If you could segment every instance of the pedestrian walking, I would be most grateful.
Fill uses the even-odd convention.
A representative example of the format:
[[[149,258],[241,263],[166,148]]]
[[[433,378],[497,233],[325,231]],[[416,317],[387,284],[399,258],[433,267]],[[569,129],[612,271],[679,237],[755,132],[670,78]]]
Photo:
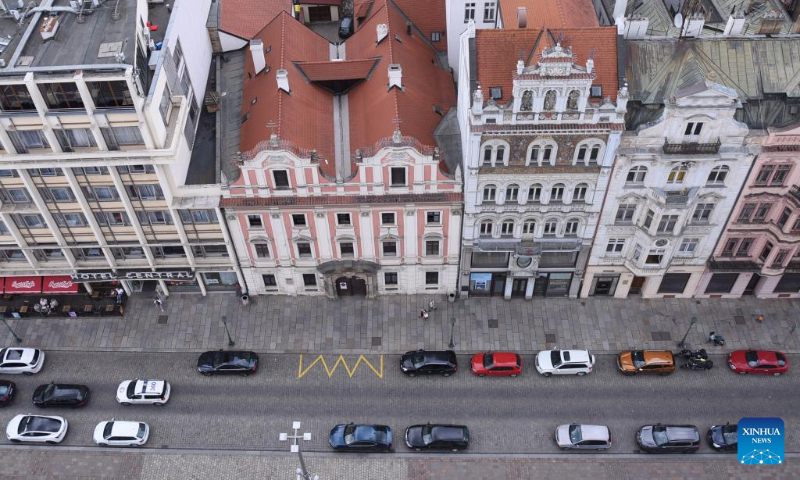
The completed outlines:
[[[715,331],[711,331],[706,341],[707,344],[710,344],[714,342],[716,333]]]
[[[429,302],[429,306],[428,311],[431,312],[435,311],[436,310],[435,303],[433,299],[432,298]]]
[[[763,323],[763,315],[758,315],[755,320],[759,323]]]
[[[420,318],[424,319],[422,320],[427,320],[429,316],[429,313],[423,308],[422,310],[421,308]]]
[[[163,303],[163,302],[160,297],[156,296],[154,299],[154,304],[159,308],[162,313],[164,312]]]
[[[116,303],[118,304],[122,303],[122,301],[124,294],[125,293],[123,288],[121,287],[117,287],[116,292]]]

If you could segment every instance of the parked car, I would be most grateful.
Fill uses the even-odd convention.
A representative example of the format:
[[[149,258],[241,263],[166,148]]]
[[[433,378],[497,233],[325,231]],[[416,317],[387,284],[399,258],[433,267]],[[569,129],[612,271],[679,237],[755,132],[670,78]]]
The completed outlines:
[[[757,374],[779,376],[788,372],[789,368],[787,357],[781,352],[776,351],[754,350],[739,350],[730,353],[728,363],[730,368],[734,371],[742,375],[749,374]]]
[[[83,406],[89,401],[89,388],[83,385],[59,384],[52,383],[44,385],[41,385],[35,389],[33,396],[33,404],[38,407],[78,407]]]
[[[738,447],[738,424],[733,424],[727,423],[724,425],[715,425],[709,428],[707,436],[709,445],[714,449],[718,451],[729,452],[736,452]]]
[[[118,387],[117,396],[117,401],[123,405],[142,404],[150,404],[158,406],[163,406],[169,399],[171,393],[171,389],[168,382],[161,380],[144,380],[136,379],[122,382]]]
[[[338,32],[338,36],[344,39],[348,38],[353,35],[354,25],[353,18],[349,16],[346,16],[341,19]]]
[[[33,348],[8,348],[0,350],[0,373],[7,374],[25,374],[29,375],[40,372],[44,363],[45,355],[43,351]]]
[[[468,448],[469,444],[469,431],[466,426],[458,425],[431,424],[429,423],[425,425],[414,425],[407,428],[405,434],[405,442],[408,447],[417,451],[426,450],[445,450],[458,451]]]
[[[563,449],[590,450],[603,450],[611,448],[612,443],[610,432],[607,426],[595,425],[565,424],[557,427],[555,431],[555,441],[558,446]]]
[[[7,380],[0,380],[0,407],[4,407],[10,405],[13,400],[15,390],[15,386],[14,382]]]
[[[455,352],[451,351],[431,351],[419,350],[405,353],[402,357],[400,364],[402,372],[411,377],[418,375],[435,374],[441,375],[446,377],[456,372],[457,368],[457,360]]]
[[[654,374],[667,375],[675,371],[675,360],[672,351],[638,350],[621,352],[617,358],[617,362],[619,370],[626,375],[647,374]]]
[[[476,375],[481,377],[486,376],[505,376],[516,377],[522,373],[522,359],[520,355],[512,352],[488,352],[484,353],[478,353],[473,356],[471,360],[471,371]]]
[[[221,374],[238,374],[243,376],[247,376],[256,372],[258,368],[258,363],[259,357],[255,352],[245,351],[226,351],[221,350],[205,352],[199,356],[197,367],[199,372],[204,375]]]
[[[145,444],[149,436],[149,428],[148,424],[143,422],[123,421],[119,421],[113,420],[99,423],[94,430],[93,438],[96,444],[100,445],[115,446],[140,446]]]
[[[582,376],[592,372],[596,360],[594,355],[590,355],[587,350],[558,350],[554,349],[539,352],[536,357],[535,364],[537,371],[541,374],[547,377],[554,375],[565,375],[569,374]]]
[[[642,451],[649,453],[694,453],[699,449],[700,441],[700,436],[699,431],[696,426],[690,425],[668,425],[657,424],[643,426],[637,431],[636,438],[637,443]]]
[[[10,441],[15,443],[20,442],[43,443],[53,444],[61,442],[65,437],[68,426],[67,420],[62,417],[54,416],[27,415],[21,414],[14,417],[9,423],[6,431],[7,437]]]
[[[392,449],[392,431],[389,426],[381,425],[358,425],[350,423],[337,425],[331,430],[329,438],[329,443],[334,450],[340,451],[363,452],[384,452]]]

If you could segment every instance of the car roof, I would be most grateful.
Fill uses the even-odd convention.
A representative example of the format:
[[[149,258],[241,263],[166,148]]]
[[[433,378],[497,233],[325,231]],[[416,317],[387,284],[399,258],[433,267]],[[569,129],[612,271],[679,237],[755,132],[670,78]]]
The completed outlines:
[[[127,436],[132,437],[137,435],[139,427],[140,422],[124,421],[113,421],[112,424],[111,436]]]
[[[453,425],[431,425],[432,429],[432,434],[435,440],[463,440],[465,436],[466,427]]]
[[[493,356],[493,361],[495,365],[507,364],[516,365],[517,359],[517,354],[513,352],[491,352]]]
[[[161,380],[136,380],[135,391],[137,393],[154,393],[159,394],[163,392],[165,387],[165,381]]]
[[[446,363],[450,363],[452,361],[453,353],[450,351],[424,351],[423,354],[426,362]]]
[[[580,425],[581,431],[581,437],[585,440],[597,440],[608,441],[610,434],[609,430],[606,426],[594,425]]]
[[[3,359],[6,361],[12,360],[27,363],[31,361],[36,350],[32,348],[6,348]]]
[[[699,434],[698,430],[694,427],[688,426],[666,426],[666,432],[667,436],[670,441],[691,440],[695,440],[699,438]]]
[[[569,355],[568,363],[582,363],[589,362],[590,356],[587,350],[562,350],[562,360],[566,357],[565,353]]]
[[[651,364],[669,364],[673,363],[673,355],[671,351],[646,350],[642,352],[646,363]]]

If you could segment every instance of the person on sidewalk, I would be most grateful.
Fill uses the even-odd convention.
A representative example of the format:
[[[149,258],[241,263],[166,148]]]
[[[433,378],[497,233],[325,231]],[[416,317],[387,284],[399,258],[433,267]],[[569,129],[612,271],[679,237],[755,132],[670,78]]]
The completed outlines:
[[[123,288],[121,287],[117,287],[116,292],[116,304],[118,304],[122,303],[122,301],[124,294],[125,293]]]
[[[159,296],[156,296],[154,299],[154,304],[159,308],[162,313],[164,313],[163,302]]]
[[[424,308],[422,309],[421,310],[420,316],[423,320],[427,320],[429,316],[429,314]]]
[[[713,343],[715,339],[716,333],[715,331],[711,331],[709,334],[709,336],[706,341],[707,344],[709,344]]]

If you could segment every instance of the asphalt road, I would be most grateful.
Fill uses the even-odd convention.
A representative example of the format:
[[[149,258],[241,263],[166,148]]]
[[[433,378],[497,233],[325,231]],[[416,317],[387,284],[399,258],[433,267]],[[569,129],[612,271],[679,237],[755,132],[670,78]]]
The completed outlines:
[[[613,355],[600,355],[594,373],[585,377],[542,377],[534,370],[532,355],[522,357],[527,369],[519,378],[477,378],[469,372],[467,356],[459,356],[460,371],[452,377],[427,377],[407,378],[399,371],[399,356],[384,355],[382,371],[380,355],[365,355],[376,371],[363,363],[353,368],[359,357],[350,355],[333,370],[339,355],[324,355],[328,371],[320,361],[309,367],[318,354],[298,355],[261,355],[260,372],[250,377],[204,377],[195,371],[197,354],[165,353],[97,353],[49,352],[43,371],[34,376],[4,375],[17,383],[19,393],[13,405],[0,410],[0,422],[4,427],[15,414],[32,412],[62,415],[71,422],[64,444],[92,446],[92,431],[97,423],[111,418],[149,422],[152,434],[146,447],[242,450],[288,450],[288,446],[277,439],[280,432],[288,432],[293,420],[303,421],[303,431],[312,432],[312,440],[303,444],[304,451],[329,451],[326,438],[333,424],[351,422],[389,424],[395,431],[395,450],[408,451],[402,441],[404,428],[412,424],[430,422],[466,424],[471,430],[471,453],[559,453],[551,438],[557,424],[573,422],[609,425],[614,443],[609,453],[635,453],[634,433],[641,424],[660,422],[698,425],[703,435],[711,424],[737,421],[744,416],[781,417],[790,433],[800,428],[800,411],[796,408],[800,387],[795,371],[779,378],[735,375],[727,368],[723,357],[713,357],[717,366],[709,372],[678,371],[669,377],[625,377],[616,371]],[[35,386],[52,381],[88,384],[92,395],[88,405],[80,409],[37,409],[30,401]],[[122,380],[136,378],[167,379],[174,389],[167,406],[121,406],[115,400],[116,387]],[[786,452],[800,452],[800,441],[796,435],[786,435]],[[790,356],[790,364],[799,365],[800,356]],[[711,452],[704,439],[701,452]],[[3,434],[0,443],[9,443]]]

